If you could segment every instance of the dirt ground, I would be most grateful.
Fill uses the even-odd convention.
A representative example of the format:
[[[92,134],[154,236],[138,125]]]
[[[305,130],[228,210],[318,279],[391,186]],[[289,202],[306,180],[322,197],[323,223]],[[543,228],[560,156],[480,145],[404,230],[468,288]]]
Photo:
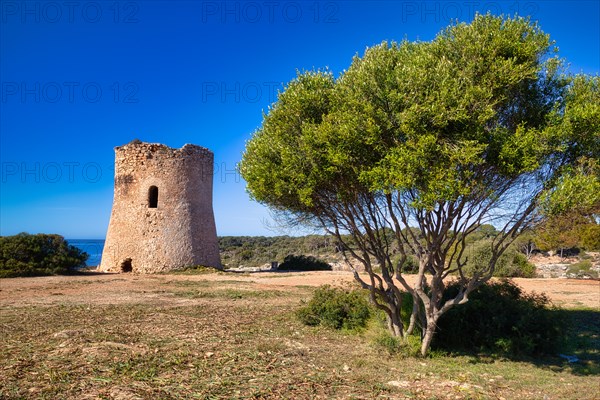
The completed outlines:
[[[127,303],[177,301],[177,299],[166,299],[160,294],[165,284],[174,282],[229,281],[229,287],[241,287],[248,288],[249,283],[254,289],[265,290],[293,290],[297,287],[307,286],[314,287],[326,284],[337,285],[344,285],[353,283],[353,275],[349,272],[335,271],[337,272],[314,272],[296,273],[274,272],[239,273],[211,273],[195,275],[172,274],[168,275],[100,274],[92,274],[80,276],[62,276],[6,279],[0,280],[0,306],[48,305],[62,303],[105,304],[120,304]],[[600,309],[600,281],[565,279],[515,279],[513,280],[527,292],[545,293],[555,305],[568,308],[583,307]],[[412,282],[413,276],[408,275],[407,279]]]
[[[350,285],[354,278],[350,272],[320,272],[298,273],[268,272],[252,273],[212,272],[193,275],[181,274],[156,275],[106,274],[5,279],[0,279],[0,399],[100,399],[131,400],[154,399],[390,399],[415,400],[446,399],[597,400],[597,396],[588,388],[597,386],[599,377],[598,311],[600,304],[600,282],[562,279],[519,279],[515,281],[526,291],[545,292],[555,304],[565,308],[575,326],[566,354],[576,355],[580,361],[572,364],[557,355],[531,360],[495,358],[484,355],[437,355],[421,358],[393,352],[377,327],[355,334],[304,325],[294,316],[302,301],[310,298],[313,288],[324,284]]]

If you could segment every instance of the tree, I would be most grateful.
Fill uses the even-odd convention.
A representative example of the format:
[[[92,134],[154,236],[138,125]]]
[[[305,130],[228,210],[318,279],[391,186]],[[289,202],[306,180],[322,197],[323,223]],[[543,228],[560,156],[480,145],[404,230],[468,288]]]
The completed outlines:
[[[581,234],[581,244],[584,249],[592,251],[596,251],[600,250],[600,224],[594,223],[590,223],[583,228]]]
[[[538,248],[544,251],[558,251],[562,259],[564,256],[564,251],[576,247],[580,242],[580,224],[585,224],[587,221],[577,214],[557,215],[547,219],[536,229],[535,243]]]
[[[535,242],[535,235],[532,230],[525,232],[521,232],[518,238],[514,241],[514,245],[517,250],[525,256],[528,261],[531,257],[536,249]]]
[[[548,129],[553,130],[552,135],[558,143],[563,142],[562,157],[568,160],[565,164],[561,175],[554,186],[546,192],[541,202],[541,207],[546,217],[560,216],[569,213],[576,214],[593,219],[597,222],[600,217],[600,83],[600,77],[576,76],[565,94],[565,104],[564,109],[560,108],[550,116],[553,120]]]
[[[563,166],[563,174],[557,178],[555,185],[542,196],[540,203],[543,219],[537,228],[536,242],[543,250],[558,250],[562,258],[564,249],[576,247],[591,249],[598,246],[593,243],[600,218],[600,80],[597,76],[593,78],[582,76],[576,76],[566,94],[565,110],[550,116],[555,119],[548,129],[554,130],[554,137],[560,141],[565,139],[570,145],[563,149],[564,155],[569,161]],[[595,243],[599,242],[596,236]]]
[[[573,81],[560,74],[560,60],[552,55],[552,43],[537,25],[523,19],[477,15],[471,24],[456,24],[443,31],[431,42],[383,43],[354,58],[348,70],[336,78],[328,70],[302,72],[282,91],[248,144],[239,167],[253,199],[269,206],[276,215],[292,223],[312,224],[325,229],[343,244],[344,256],[359,260],[368,277],[364,278],[356,270],[353,277],[369,292],[372,303],[387,314],[390,333],[404,338],[420,326],[422,334],[421,354],[427,354],[439,317],[454,306],[467,302],[469,294],[492,276],[497,260],[520,232],[540,220],[539,201],[589,147],[589,141],[578,147],[576,133],[582,137],[598,132],[581,126],[567,134],[558,128],[568,107],[565,102]],[[491,240],[489,263],[468,276],[462,272],[469,256],[464,243],[486,223],[498,228]],[[401,268],[409,257],[417,257],[419,265],[416,284],[408,285]],[[412,294],[412,314],[409,321],[401,321],[403,292]],[[447,281],[454,275],[461,287],[452,298],[443,298]],[[390,250],[394,249],[401,255],[393,263]],[[591,116],[599,116],[597,107],[589,111]]]

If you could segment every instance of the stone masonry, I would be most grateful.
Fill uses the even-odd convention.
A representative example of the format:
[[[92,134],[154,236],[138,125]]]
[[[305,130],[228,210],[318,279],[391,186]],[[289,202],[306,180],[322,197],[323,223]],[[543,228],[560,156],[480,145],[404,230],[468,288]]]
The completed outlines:
[[[115,175],[113,207],[99,270],[109,272],[155,273],[199,265],[221,268],[220,258],[212,205],[213,154],[210,150],[189,143],[177,150],[161,144],[145,143],[136,140],[128,144],[115,148]]]

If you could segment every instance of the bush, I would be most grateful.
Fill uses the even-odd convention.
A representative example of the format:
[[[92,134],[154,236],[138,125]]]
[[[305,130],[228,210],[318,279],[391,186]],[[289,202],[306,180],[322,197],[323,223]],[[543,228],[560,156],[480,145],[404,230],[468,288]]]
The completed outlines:
[[[0,237],[0,277],[10,277],[41,276],[67,273],[77,268],[85,267],[88,254],[73,246],[68,244],[62,236],[54,234],[39,234],[31,235],[24,232],[14,236]]]
[[[506,262],[498,266],[497,267],[494,272],[494,276],[497,277],[509,278],[511,277],[532,278],[536,276],[536,269],[535,265],[529,262],[524,254],[515,251],[511,249],[508,249],[508,257],[510,262]]]
[[[374,321],[369,328],[369,337],[372,344],[378,349],[382,350],[386,353],[390,355],[399,354],[405,347],[401,337],[393,336],[392,335],[389,330],[379,321]]]
[[[252,250],[246,249],[240,252],[240,259],[243,261],[247,261],[253,258],[253,254]]]
[[[298,256],[294,255],[289,255],[285,257],[285,258],[283,263],[279,265],[279,270],[309,271],[320,271],[327,270],[329,271],[333,269],[329,264],[312,256],[306,256],[302,255]]]
[[[408,255],[401,267],[401,270],[403,273],[412,274],[418,273],[419,267],[419,262],[416,257],[412,255]],[[400,260],[401,256],[400,254],[397,254],[392,260],[393,265],[396,266]]]
[[[485,283],[471,294],[468,303],[454,307],[439,318],[437,331],[432,347],[449,351],[459,350],[492,352],[512,356],[533,356],[545,354],[555,354],[564,342],[566,329],[564,318],[561,314],[551,308],[548,298],[544,295],[523,293],[520,287],[509,281]],[[457,293],[459,288],[457,283],[450,283],[445,292],[445,298],[453,298]]]
[[[496,262],[493,276],[504,278],[517,277],[530,278],[535,277],[535,273],[536,269],[534,265],[527,260],[526,256],[520,253],[513,247],[509,247],[499,258]],[[472,248],[469,249],[470,253],[467,264],[462,271],[468,276],[472,276],[475,271],[485,268],[489,265],[492,256],[490,240],[484,240],[474,243]]]
[[[355,290],[349,291],[325,285],[317,289],[314,294],[312,299],[303,307],[297,311],[297,316],[304,324],[314,326],[321,325],[329,328],[338,329],[356,330],[365,327],[366,324],[372,313],[371,307],[362,290]]]
[[[589,260],[583,260],[583,261],[570,265],[567,271],[567,277],[572,278],[598,278],[598,272],[592,269],[592,262]]]
[[[419,329],[415,330],[412,335],[409,335],[403,338],[398,336],[393,336],[388,328],[387,315],[381,310],[374,310],[367,324],[364,336],[373,346],[376,349],[390,355],[398,354],[402,356],[409,357],[415,356],[420,352],[421,342]],[[410,316],[410,311],[406,313],[404,305],[408,303],[412,307],[412,299],[408,293],[404,293],[402,316],[403,323],[407,324]]]

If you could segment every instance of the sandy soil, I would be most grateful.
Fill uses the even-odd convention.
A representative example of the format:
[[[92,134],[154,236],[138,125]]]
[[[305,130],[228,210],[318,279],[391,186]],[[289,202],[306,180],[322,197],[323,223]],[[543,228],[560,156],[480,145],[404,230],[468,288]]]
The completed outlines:
[[[147,302],[161,304],[167,302],[171,304],[184,300],[162,295],[167,284],[194,285],[209,281],[229,281],[232,287],[274,290],[292,290],[298,286],[319,286],[325,284],[342,285],[354,282],[351,272],[331,272],[284,273],[278,272],[236,273],[219,273],[195,275],[143,275],[121,274],[92,274],[80,276],[63,276],[4,279],[0,280],[0,306],[43,305],[66,303],[93,304],[114,304]],[[586,307],[600,309],[600,281],[563,279],[515,279],[516,283],[526,291],[534,291],[538,293],[546,293],[555,305],[566,307]]]

